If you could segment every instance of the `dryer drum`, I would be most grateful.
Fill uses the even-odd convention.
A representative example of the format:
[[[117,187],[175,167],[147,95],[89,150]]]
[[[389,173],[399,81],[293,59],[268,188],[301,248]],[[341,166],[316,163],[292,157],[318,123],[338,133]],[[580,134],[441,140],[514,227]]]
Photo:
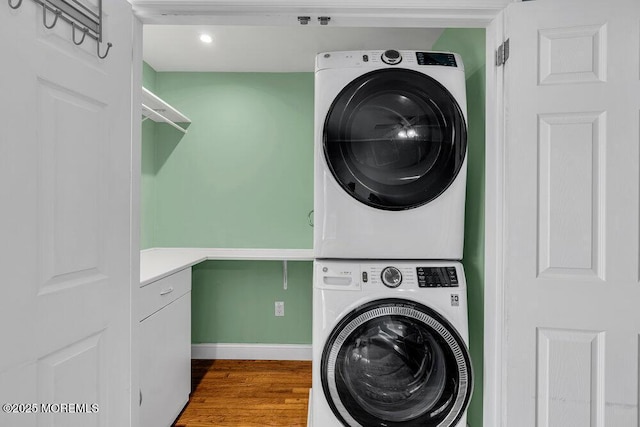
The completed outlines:
[[[472,389],[472,371],[469,355],[464,342],[453,326],[435,311],[424,305],[403,299],[384,299],[367,303],[345,316],[334,329],[326,342],[322,356],[321,373],[324,394],[333,412],[345,426],[431,426],[446,427],[455,426],[468,405]]]
[[[362,75],[346,86],[333,101],[324,123],[323,140],[325,159],[335,179],[347,193],[359,201],[375,208],[389,210],[411,209],[428,203],[443,193],[455,179],[463,164],[467,146],[467,129],[462,110],[451,93],[435,79],[419,72],[406,69],[381,69]]]

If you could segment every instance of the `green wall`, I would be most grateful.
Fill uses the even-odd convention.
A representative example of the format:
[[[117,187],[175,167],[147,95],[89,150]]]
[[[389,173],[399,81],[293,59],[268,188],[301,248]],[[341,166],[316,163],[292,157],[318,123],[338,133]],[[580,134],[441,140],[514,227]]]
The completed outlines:
[[[308,225],[308,214],[313,208],[313,73],[157,73],[145,63],[143,80],[146,86],[192,120],[185,135],[165,124],[153,124],[147,120],[143,127],[142,247],[199,247],[312,248],[313,229]],[[312,262],[290,262],[288,270],[288,290],[283,290],[282,262],[209,261],[193,267],[192,339],[194,343],[260,343],[311,344]],[[285,317],[274,317],[274,301],[285,301]]]
[[[157,73],[150,65],[143,61],[143,87],[155,92],[156,86],[156,79]]]
[[[211,261],[194,266],[193,271],[192,314],[192,342],[197,343],[242,343],[311,344],[312,300],[312,262],[288,261],[288,277],[287,290],[283,289],[282,262],[274,261],[267,262]],[[274,301],[285,301],[285,317],[274,317]]]
[[[313,208],[313,73],[167,73],[157,73],[156,89],[160,96],[192,120],[187,136],[166,125],[157,128],[155,151],[156,185],[154,244],[158,246],[278,248],[312,248],[312,230],[308,222],[308,214]]]
[[[467,279],[468,291],[470,349],[475,377],[474,392],[468,413],[468,424],[472,427],[482,427],[483,340],[484,296],[484,223],[485,143],[485,29],[446,29],[434,45],[434,50],[454,51],[462,55],[465,66],[467,97],[468,125],[468,169],[465,223],[465,236],[463,262]]]

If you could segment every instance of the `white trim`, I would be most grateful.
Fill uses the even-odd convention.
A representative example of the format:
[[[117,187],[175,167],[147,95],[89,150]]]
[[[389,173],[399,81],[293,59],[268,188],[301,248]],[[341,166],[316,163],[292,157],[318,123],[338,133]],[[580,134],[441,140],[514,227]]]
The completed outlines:
[[[410,9],[434,10],[446,8],[453,9],[469,9],[490,10],[497,9],[501,10],[514,0],[397,0],[393,2],[391,7],[388,0],[192,0],[188,1],[180,0],[129,0],[133,5],[134,10],[145,9],[160,11],[183,11],[220,13],[221,11],[236,10],[259,10],[272,13],[279,11],[291,11],[329,8],[336,9],[372,8],[385,10],[394,9]]]
[[[312,427],[313,421],[312,413],[313,395],[312,396],[313,391],[311,387],[309,390],[308,403],[307,423],[307,427]]]
[[[134,13],[146,24],[172,24],[245,25],[272,25],[293,26],[300,25],[296,16],[307,15],[312,18],[308,25],[319,25],[316,18],[323,15],[332,17],[329,26],[408,27],[424,26],[437,27],[485,27],[511,0],[395,0],[392,5],[386,0],[237,0],[201,0],[188,2],[176,0],[133,0]]]
[[[141,337],[139,326],[140,297],[137,282],[140,275],[140,254],[138,250],[140,246],[141,194],[141,140],[142,124],[139,118],[139,107],[141,103],[141,94],[140,89],[142,81],[142,42],[143,26],[139,19],[132,17],[132,26],[133,41],[132,48],[132,75],[131,83],[132,109],[133,113],[131,141],[131,162],[130,166],[131,174],[131,197],[130,240],[131,244],[130,251],[130,261],[131,287],[130,291],[131,313],[131,352],[130,405],[131,409],[130,420],[130,425],[134,426],[139,424],[140,361]]]
[[[499,67],[495,66],[495,53],[497,48],[504,40],[504,12],[501,12],[487,28],[486,35],[487,60],[486,65],[486,103],[485,206],[485,265],[484,288],[484,313],[483,426],[503,427],[505,405],[504,390],[504,367],[506,359],[504,355],[504,324],[505,320],[504,307],[503,255],[504,249],[503,215],[504,205],[504,157],[505,145],[504,134],[505,118],[503,85],[505,65]]]
[[[204,343],[204,344],[192,344],[192,359],[229,359],[252,360],[312,360],[312,344],[257,344],[235,343]]]

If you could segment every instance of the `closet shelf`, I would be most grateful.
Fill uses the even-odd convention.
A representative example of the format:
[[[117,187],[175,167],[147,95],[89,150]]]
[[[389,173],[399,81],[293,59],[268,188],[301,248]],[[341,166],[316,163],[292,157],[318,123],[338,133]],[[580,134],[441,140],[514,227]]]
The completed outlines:
[[[179,130],[184,133],[188,133],[186,129],[176,124],[177,123],[191,123],[191,120],[173,107],[147,89],[142,86],[142,114],[153,121],[156,122],[166,123]]]
[[[207,260],[231,260],[254,261],[283,261],[283,287],[287,289],[287,261],[314,261],[313,249],[230,248],[146,248],[140,252],[140,283],[141,287],[186,268]]]

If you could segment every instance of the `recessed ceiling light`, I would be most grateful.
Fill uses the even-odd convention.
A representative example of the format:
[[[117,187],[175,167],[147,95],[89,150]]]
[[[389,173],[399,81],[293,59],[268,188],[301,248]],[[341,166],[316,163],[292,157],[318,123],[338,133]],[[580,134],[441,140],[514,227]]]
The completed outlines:
[[[207,34],[201,34],[200,36],[200,40],[204,43],[212,43],[213,39],[212,36],[211,36]]]

